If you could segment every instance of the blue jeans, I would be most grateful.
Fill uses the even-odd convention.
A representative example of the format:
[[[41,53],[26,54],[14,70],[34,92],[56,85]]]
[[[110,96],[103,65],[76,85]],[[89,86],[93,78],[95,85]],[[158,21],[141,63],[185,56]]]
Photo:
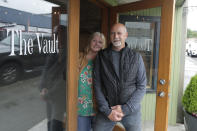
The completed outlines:
[[[123,119],[119,122],[122,123],[126,130],[127,131],[141,131],[141,112],[139,111],[134,113],[133,113],[123,117]],[[114,122],[108,119],[108,117],[107,117],[101,113],[97,113],[95,123],[93,129],[93,131],[112,131],[117,122]]]
[[[78,116],[78,131],[91,131],[91,130],[93,126],[94,120],[94,116]]]

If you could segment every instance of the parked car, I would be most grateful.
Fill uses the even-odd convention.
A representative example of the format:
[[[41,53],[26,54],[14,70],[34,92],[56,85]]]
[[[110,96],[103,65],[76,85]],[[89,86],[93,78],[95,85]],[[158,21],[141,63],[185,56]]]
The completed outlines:
[[[21,78],[25,72],[31,72],[40,70],[43,68],[47,54],[45,53],[40,52],[40,49],[38,45],[38,38],[35,33],[31,33],[23,32],[21,38],[19,35],[15,34],[14,33],[14,37],[11,36],[13,35],[10,35],[2,40],[0,42],[0,84],[10,84],[15,82]],[[45,40],[50,40],[52,36],[48,34],[43,36],[38,36],[40,37],[40,41]],[[14,46],[13,46],[12,42],[11,37],[14,38]]]
[[[193,57],[193,56],[197,56],[197,43],[193,42],[189,42],[186,46],[186,49],[187,55]]]
[[[4,39],[6,36],[6,31],[2,29],[0,29],[0,40]]]

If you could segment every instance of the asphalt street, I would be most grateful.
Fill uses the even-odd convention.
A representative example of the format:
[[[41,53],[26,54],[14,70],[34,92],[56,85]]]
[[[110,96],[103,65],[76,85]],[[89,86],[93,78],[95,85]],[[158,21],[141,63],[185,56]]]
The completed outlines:
[[[0,88],[0,131],[26,131],[34,126],[46,118],[45,105],[45,103],[41,100],[39,95],[38,86],[40,82],[40,77],[36,76],[38,77],[22,80],[13,84],[1,87]]]
[[[190,81],[191,77],[195,75],[196,73],[197,75],[197,57],[191,57],[186,55],[185,58],[185,66],[184,81],[184,90]]]

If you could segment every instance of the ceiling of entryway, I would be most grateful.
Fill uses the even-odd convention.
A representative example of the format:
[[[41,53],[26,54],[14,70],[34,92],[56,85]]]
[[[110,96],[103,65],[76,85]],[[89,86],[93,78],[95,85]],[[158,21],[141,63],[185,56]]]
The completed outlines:
[[[65,5],[67,4],[68,0],[44,0],[46,1],[60,5],[64,6]]]
[[[138,1],[142,1],[140,0],[116,0],[118,4],[123,4],[135,2]]]
[[[112,2],[113,2],[119,5],[123,4],[130,3],[138,1],[142,1],[140,0],[102,0],[100,1],[105,1],[109,3]],[[47,1],[61,5],[65,5],[66,4],[68,0],[45,0]],[[81,2],[83,2],[82,0]],[[90,0],[90,1],[91,1],[92,0]]]
[[[103,2],[103,1],[108,3],[109,4],[114,6],[115,5],[120,5],[128,3],[134,3],[132,2],[143,1],[141,0],[95,0],[98,1]],[[54,3],[60,5],[65,6],[67,4],[68,0],[44,0],[46,1]],[[176,2],[176,6],[178,4],[179,5],[183,5],[183,3],[187,0],[175,0]],[[91,1],[95,1],[93,0],[88,0]],[[80,1],[83,2],[83,0]]]

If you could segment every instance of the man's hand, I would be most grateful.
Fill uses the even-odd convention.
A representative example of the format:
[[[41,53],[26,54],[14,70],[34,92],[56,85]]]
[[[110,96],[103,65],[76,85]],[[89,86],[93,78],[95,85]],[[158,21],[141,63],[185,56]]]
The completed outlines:
[[[123,116],[123,114],[115,110],[112,110],[109,116],[107,117],[112,121],[121,121]]]
[[[110,108],[113,110],[115,110],[120,113],[123,114],[124,117],[124,114],[122,110],[121,105],[117,105]]]

